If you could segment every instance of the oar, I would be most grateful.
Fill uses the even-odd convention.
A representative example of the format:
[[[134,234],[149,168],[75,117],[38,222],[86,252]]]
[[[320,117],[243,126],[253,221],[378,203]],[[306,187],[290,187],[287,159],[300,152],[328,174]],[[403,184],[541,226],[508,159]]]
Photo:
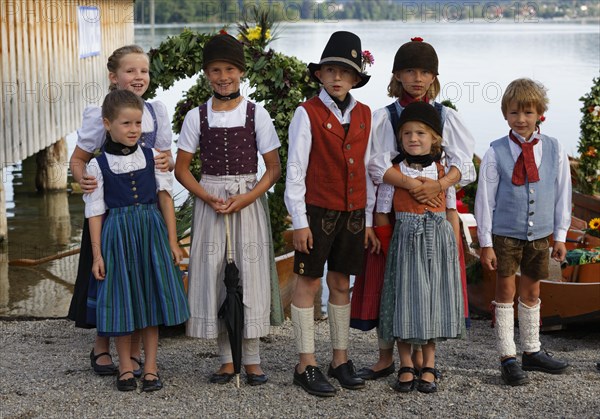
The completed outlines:
[[[64,252],[38,259],[15,259],[8,262],[9,266],[33,266],[48,262],[50,261],[77,254],[80,252],[80,248],[77,248]]]

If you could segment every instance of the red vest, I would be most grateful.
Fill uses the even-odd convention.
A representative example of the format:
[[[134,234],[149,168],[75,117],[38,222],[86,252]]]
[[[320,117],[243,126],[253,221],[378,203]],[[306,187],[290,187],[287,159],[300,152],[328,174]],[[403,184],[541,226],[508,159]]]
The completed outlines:
[[[423,214],[427,211],[434,212],[445,212],[446,208],[445,197],[445,193],[442,194],[443,205],[436,208],[421,204],[413,198],[408,190],[399,187],[395,187],[393,202],[394,210],[397,212],[406,212],[418,214]],[[438,179],[441,179],[445,174],[444,168],[441,164],[436,162],[436,164],[438,171]],[[400,171],[399,165],[394,165],[393,168]]]
[[[305,200],[306,204],[339,211],[351,211],[365,208],[367,199],[366,181],[364,157],[367,150],[369,136],[371,128],[371,112],[368,106],[358,103],[351,112],[351,122],[347,135],[338,119],[324,104],[317,96],[301,104],[307,112],[311,123],[312,145],[306,175],[306,191]]]

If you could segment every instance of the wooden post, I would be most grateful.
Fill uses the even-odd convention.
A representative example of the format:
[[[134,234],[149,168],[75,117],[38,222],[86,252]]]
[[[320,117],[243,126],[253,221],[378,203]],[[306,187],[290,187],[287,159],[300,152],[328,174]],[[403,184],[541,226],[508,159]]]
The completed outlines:
[[[0,183],[0,244],[7,238],[7,224],[6,205],[6,201],[4,187],[3,185],[4,181],[5,170],[3,167],[0,171],[0,176],[2,177]]]
[[[67,186],[68,150],[65,138],[64,137],[49,147],[38,152],[36,157],[37,167],[35,183],[37,191],[46,191],[65,190]]]

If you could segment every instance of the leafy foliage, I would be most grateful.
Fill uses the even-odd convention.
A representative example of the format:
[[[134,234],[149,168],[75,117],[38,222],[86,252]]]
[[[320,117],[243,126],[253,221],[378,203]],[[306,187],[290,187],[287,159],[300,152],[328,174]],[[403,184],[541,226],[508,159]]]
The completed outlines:
[[[239,34],[238,38],[244,42],[247,67],[245,76],[253,92],[249,95],[251,100],[262,104],[272,117],[281,145],[279,151],[282,168],[282,176],[274,187],[274,191],[268,193],[268,200],[275,252],[284,248],[282,234],[289,226],[287,219],[288,213],[283,200],[285,187],[289,124],[298,105],[307,98],[314,96],[318,91],[318,84],[310,78],[306,64],[294,57],[287,56],[266,48],[273,38],[270,31],[274,24],[267,13],[259,13],[255,16],[256,26],[250,26],[245,22],[238,25]],[[154,97],[158,88],[169,89],[175,81],[199,74],[198,81],[184,95],[182,100],[177,104],[173,120],[173,131],[179,134],[184,118],[188,111],[208,100],[213,92],[202,72],[202,49],[204,44],[213,34],[200,33],[185,29],[180,35],[168,38],[157,48],[150,51],[150,60],[151,82],[145,98]],[[178,223],[191,223],[190,210],[191,206],[190,197],[178,212]],[[192,172],[198,179],[200,164],[197,155],[193,162]],[[186,227],[179,227],[183,232]]]
[[[595,78],[590,92],[579,99],[584,103],[581,111],[583,115],[580,124],[580,138],[578,146],[578,151],[580,155],[579,163],[577,169],[577,188],[581,193],[596,195],[600,195],[600,78]]]

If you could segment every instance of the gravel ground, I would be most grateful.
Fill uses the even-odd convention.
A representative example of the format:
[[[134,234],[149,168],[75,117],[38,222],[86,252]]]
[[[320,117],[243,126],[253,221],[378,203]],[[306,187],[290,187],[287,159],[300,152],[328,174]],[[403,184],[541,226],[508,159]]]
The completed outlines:
[[[251,387],[242,382],[240,390],[231,385],[208,385],[207,378],[217,367],[216,342],[186,338],[181,328],[161,330],[159,363],[165,388],[157,393],[117,392],[114,377],[100,377],[93,374],[88,356],[93,340],[93,332],[74,328],[68,320],[12,321],[0,320],[0,418],[40,417],[223,417],[240,418],[263,417],[327,417],[331,418],[432,417],[541,417],[600,418],[600,373],[593,368],[600,359],[600,331],[598,325],[541,335],[543,347],[571,363],[569,373],[557,376],[530,372],[530,385],[512,388],[502,384],[497,365],[493,333],[488,320],[475,320],[465,340],[444,342],[438,346],[438,367],[443,373],[437,394],[427,395],[416,392],[401,395],[390,388],[393,377],[367,383],[365,390],[353,391],[340,389],[336,397],[325,399],[311,396],[292,384],[292,373],[296,360],[291,323],[273,328],[272,334],[261,342],[263,366],[270,380],[265,386]],[[368,365],[376,359],[376,336],[374,331],[366,333],[351,331],[351,356],[358,368]],[[321,320],[316,327],[317,355],[324,369],[329,359],[328,323]]]

